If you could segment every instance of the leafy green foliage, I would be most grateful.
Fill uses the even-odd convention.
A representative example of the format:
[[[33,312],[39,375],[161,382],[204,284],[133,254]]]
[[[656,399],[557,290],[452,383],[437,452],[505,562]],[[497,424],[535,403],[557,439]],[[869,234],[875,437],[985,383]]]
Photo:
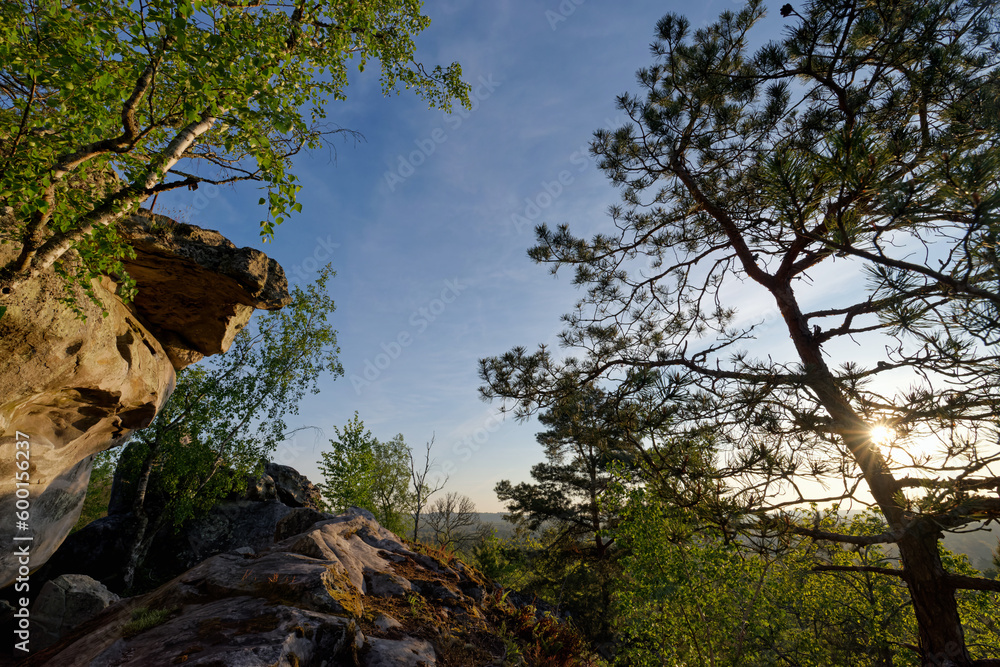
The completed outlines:
[[[534,555],[542,549],[542,544],[534,534],[520,526],[511,537],[506,539],[498,536],[494,528],[484,534],[480,540],[472,549],[472,559],[477,568],[487,577],[505,588],[520,590],[526,588],[534,571],[532,566]]]
[[[331,441],[332,451],[322,453],[318,465],[325,482],[320,485],[328,509],[343,511],[351,506],[362,507],[374,511],[374,494],[372,488],[376,480],[367,472],[374,468],[374,436],[365,428],[356,411],[354,417],[342,428],[334,426],[337,437]]]
[[[287,415],[297,414],[299,401],[307,393],[318,393],[318,380],[325,375],[343,375],[335,331],[327,320],[336,307],[328,292],[328,281],[333,274],[328,266],[308,288],[293,287],[291,305],[258,317],[254,324],[239,333],[228,353],[181,371],[172,397],[149,427],[137,432],[121,457],[126,479],[135,480],[144,463],[153,470],[152,484],[169,503],[163,514],[176,525],[214,505],[225,494],[245,488],[247,475],[258,471],[258,467],[285,437]]]
[[[290,215],[302,209],[296,198],[301,186],[292,170],[292,158],[299,150],[316,148],[342,130],[325,122],[330,103],[345,99],[349,69],[377,62],[384,93],[411,88],[433,107],[449,109],[453,99],[468,106],[468,85],[462,82],[458,63],[428,70],[414,60],[415,36],[429,25],[416,0],[243,2],[224,0],[152,0],[138,4],[121,0],[83,0],[71,3],[17,0],[0,5],[0,202],[14,209],[14,222],[2,230],[2,240],[18,246],[18,256],[0,272],[5,285],[14,284],[60,260],[62,274],[88,289],[91,276],[122,273],[120,259],[130,251],[115,235],[114,223],[151,195],[176,188],[196,189],[199,183],[259,182],[262,187],[260,233],[267,240]],[[77,251],[75,259],[63,257],[69,247]]]
[[[229,352],[205,364],[181,370],[173,394],[149,427],[135,433],[118,460],[116,474],[121,481],[122,501],[130,507],[137,523],[124,576],[125,586],[132,590],[149,546],[161,526],[172,524],[178,529],[187,519],[207,511],[226,495],[245,490],[249,476],[260,475],[262,464],[286,434],[285,416],[298,412],[298,403],[307,392],[318,393],[318,380],[323,374],[342,375],[336,333],[327,319],[335,308],[326,286],[333,273],[328,265],[308,288],[293,287],[291,304],[282,310],[270,312],[256,319],[253,325],[238,333]]]
[[[573,627],[554,618],[548,614],[539,614],[538,610],[531,605],[516,607],[503,599],[492,608],[503,618],[501,633],[513,664],[544,665],[554,667],[582,667],[593,664],[587,656],[586,644],[583,638]],[[512,639],[520,640],[523,645],[519,646]]]
[[[641,489],[622,494],[625,505],[617,537],[627,552],[615,596],[614,615],[622,640],[615,664],[639,666],[669,664],[769,665],[791,662],[802,666],[851,665],[920,665],[924,664],[908,646],[915,644],[916,624],[905,585],[899,578],[863,568],[881,568],[899,573],[899,560],[879,544],[848,548],[823,546],[808,540],[787,541],[776,535],[764,544],[727,540],[720,532],[692,523],[681,509],[667,505]],[[990,593],[966,592],[961,596],[960,607],[973,656],[990,657],[1000,648],[999,615],[990,604]],[[886,527],[877,515],[867,512],[846,519],[833,508],[815,516],[813,526],[857,536],[879,535]],[[949,571],[975,575],[966,558],[942,551]],[[856,568],[846,573],[822,568]]]
[[[555,527],[532,532],[523,525],[519,525],[512,536],[501,539],[494,531],[484,534],[471,550],[471,560],[482,573],[504,587],[544,602],[566,618],[593,645],[608,643],[612,638],[611,596],[615,580],[619,573],[617,559],[611,555],[597,555],[589,542],[570,535]]]
[[[94,455],[91,473],[86,494],[80,516],[71,532],[75,532],[93,521],[106,516],[108,512],[114,473],[117,460],[120,451],[108,450]]]
[[[518,557],[530,561],[529,572],[517,586],[518,590],[537,596],[569,614],[588,638],[598,642],[610,640],[609,616],[604,612],[609,606],[611,581],[617,569],[614,559],[612,532],[618,516],[602,500],[617,471],[629,469],[635,453],[604,392],[591,384],[565,394],[547,411],[539,415],[539,423],[548,428],[535,436],[545,451],[546,461],[532,466],[532,483],[523,482],[515,485],[504,479],[494,487],[498,500],[505,502],[509,514],[504,518],[532,532],[541,532],[541,543]],[[480,551],[479,557],[498,557],[505,551],[510,554],[511,546]],[[487,568],[497,567],[501,563],[490,563]]]
[[[547,462],[534,465],[530,471],[535,484],[523,483],[513,485],[507,480],[500,481],[495,488],[499,501],[506,502],[509,520],[523,524],[531,530],[537,530],[545,524],[556,526],[568,535],[582,537],[593,544],[598,556],[603,558],[610,543],[602,534],[613,519],[600,505],[600,499],[612,479],[611,465],[629,460],[628,442],[605,404],[607,397],[594,386],[586,386],[564,396],[549,410],[539,415],[539,422],[549,428],[535,437],[544,448]]]
[[[410,451],[401,434],[386,442],[379,441],[367,430],[356,411],[354,417],[342,428],[334,426],[337,437],[331,440],[331,451],[322,452],[318,466],[325,481],[320,486],[328,509],[341,512],[353,506],[371,511],[382,526],[400,535],[406,530],[411,502],[410,484]]]

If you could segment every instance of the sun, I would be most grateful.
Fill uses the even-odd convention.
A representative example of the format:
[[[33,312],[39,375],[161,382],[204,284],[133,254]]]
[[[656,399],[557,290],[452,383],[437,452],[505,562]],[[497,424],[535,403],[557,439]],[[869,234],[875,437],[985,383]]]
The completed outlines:
[[[894,429],[883,424],[879,424],[872,427],[870,431],[870,437],[873,444],[881,446],[886,445],[892,442],[896,435]]]

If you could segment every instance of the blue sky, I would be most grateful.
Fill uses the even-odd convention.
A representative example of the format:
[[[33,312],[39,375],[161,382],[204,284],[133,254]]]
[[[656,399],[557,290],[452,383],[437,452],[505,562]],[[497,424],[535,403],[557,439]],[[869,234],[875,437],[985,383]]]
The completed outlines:
[[[441,0],[425,3],[433,25],[418,38],[419,59],[429,66],[459,61],[474,93],[473,110],[446,115],[406,92],[383,98],[375,74],[354,76],[345,101],[330,106],[329,120],[364,135],[361,142],[336,141],[332,148],[297,159],[303,209],[278,228],[274,243],[262,244],[258,235],[258,193],[248,186],[160,198],[156,210],[226,234],[237,245],[259,247],[283,265],[292,283],[311,283],[320,265],[331,262],[338,273],[331,285],[345,377],[323,383],[321,393],[306,400],[289,426],[318,426],[324,433],[306,431],[280,446],[273,458],[319,480],[316,464],[334,429],[357,413],[380,440],[400,434],[418,451],[434,435],[434,457],[452,471],[447,489],[470,495],[480,511],[501,511],[492,487],[501,479],[525,480],[542,453],[534,438],[538,422],[501,421],[494,406],[478,399],[477,360],[522,345],[553,344],[560,329],[559,315],[568,311],[578,296],[566,272],[554,277],[526,257],[534,233],[523,221],[571,224],[577,233],[590,234],[609,222],[605,210],[618,196],[586,152],[593,131],[622,124],[614,97],[635,88],[634,71],[650,63],[649,48],[656,20],[669,11],[685,14],[695,28],[740,5],[731,1],[606,3],[595,0],[467,1]],[[780,2],[773,2],[761,38],[773,37]]]

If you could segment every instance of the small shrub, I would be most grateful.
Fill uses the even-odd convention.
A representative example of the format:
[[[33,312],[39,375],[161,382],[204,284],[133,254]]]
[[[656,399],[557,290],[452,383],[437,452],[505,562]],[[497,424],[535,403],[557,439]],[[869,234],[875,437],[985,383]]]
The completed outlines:
[[[409,611],[412,618],[419,619],[425,615],[427,610],[427,604],[424,598],[420,594],[412,593],[406,596],[406,599],[409,606]]]

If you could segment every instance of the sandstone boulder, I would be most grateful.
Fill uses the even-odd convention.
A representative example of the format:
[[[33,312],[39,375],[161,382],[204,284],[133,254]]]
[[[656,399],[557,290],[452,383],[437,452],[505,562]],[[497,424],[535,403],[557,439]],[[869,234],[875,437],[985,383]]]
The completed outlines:
[[[124,261],[126,269],[139,285],[139,293],[132,305],[165,350],[176,368],[182,368],[206,356],[226,351],[239,331],[246,325],[255,309],[277,309],[289,303],[287,280],[280,266],[260,251],[250,248],[238,248],[218,232],[175,222],[163,216],[149,214],[135,217],[123,228],[122,235],[136,251],[136,258]]]
[[[290,507],[299,508],[310,508],[314,510],[321,510],[322,497],[318,488],[303,475],[290,466],[281,465],[273,462],[266,462],[265,467],[265,476],[271,479],[274,487],[277,500]]]
[[[111,604],[118,601],[119,597],[110,591],[99,582],[85,575],[68,574],[46,582],[31,608],[30,612],[33,628],[33,643],[36,649],[42,649],[54,643],[72,629],[91,618]]]
[[[121,444],[131,431],[148,425],[173,390],[176,370],[206,355],[224,351],[255,308],[273,309],[288,303],[287,282],[279,266],[257,250],[236,248],[217,233],[187,225],[168,224],[164,219],[137,216],[123,226],[123,235],[135,245],[137,257],[127,263],[140,291],[135,302],[126,306],[116,294],[116,284],[107,277],[93,284],[97,304],[78,291],[77,301],[83,320],[65,302],[65,287],[53,273],[0,297],[0,305],[7,309],[0,318],[0,460],[0,515],[13,519],[20,503],[26,519],[22,525],[10,520],[0,523],[0,542],[10,545],[16,535],[31,545],[30,570],[39,567],[55,550],[77,520],[89,478],[91,455]],[[0,551],[0,585],[9,584],[18,574],[17,556],[7,549]],[[0,245],[0,266],[10,260],[13,247]]]
[[[433,645],[427,641],[411,637],[407,637],[401,640],[380,639],[376,638],[371,639],[369,652],[365,657],[364,663],[365,667],[433,667],[436,663]]]
[[[35,586],[64,574],[84,574],[102,583],[111,590],[119,593],[123,591],[123,572],[127,562],[127,551],[131,536],[135,533],[136,523],[132,515],[115,514],[92,522],[82,529],[68,536],[46,563],[31,576]],[[31,595],[38,590],[30,590]]]
[[[290,512],[275,525],[274,541],[279,542],[289,537],[303,532],[315,523],[330,517],[322,512],[309,508],[296,508]]]

